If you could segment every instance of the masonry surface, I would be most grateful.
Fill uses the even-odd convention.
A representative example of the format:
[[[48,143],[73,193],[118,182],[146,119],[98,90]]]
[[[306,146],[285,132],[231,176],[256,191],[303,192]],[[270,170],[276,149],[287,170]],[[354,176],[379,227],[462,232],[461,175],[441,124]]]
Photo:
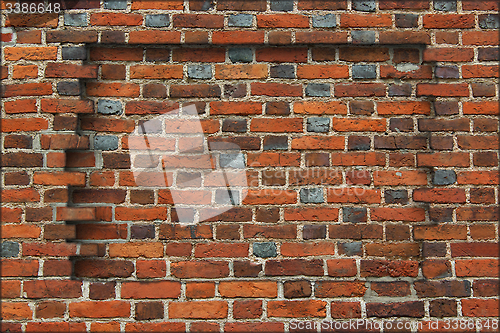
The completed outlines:
[[[1,174],[1,295],[2,331],[102,331],[216,332],[297,331],[304,322],[346,322],[352,319],[413,322],[415,331],[445,331],[451,320],[464,320],[471,331],[497,331],[499,311],[498,256],[498,134],[499,18],[497,1],[275,1],[271,0],[49,1],[60,13],[7,13],[16,2],[2,1]],[[204,159],[190,160],[174,153],[197,146],[192,120],[181,118],[189,108],[196,110],[193,119],[199,119],[205,140],[219,147]],[[152,162],[129,157],[147,123]],[[214,185],[224,175],[237,184],[231,195]],[[181,210],[202,220],[191,225],[180,223]],[[214,205],[231,202],[236,207],[218,214]],[[325,331],[324,327],[316,326],[306,331]],[[241,154],[226,150],[236,145]],[[139,176],[133,168],[145,168]],[[367,331],[363,325],[352,331]],[[190,208],[175,207],[180,202]]]

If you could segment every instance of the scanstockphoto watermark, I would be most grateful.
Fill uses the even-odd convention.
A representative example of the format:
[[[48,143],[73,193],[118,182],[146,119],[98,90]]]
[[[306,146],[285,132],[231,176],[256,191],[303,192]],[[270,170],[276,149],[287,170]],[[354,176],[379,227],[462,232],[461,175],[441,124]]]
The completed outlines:
[[[382,330],[384,331],[397,330],[409,332],[450,330],[458,331],[469,330],[475,331],[476,329],[483,330],[489,330],[496,331],[499,327],[499,319],[487,319],[483,320],[470,318],[472,319],[435,320],[423,321],[380,321],[364,319],[354,319],[343,321],[334,321],[330,320],[316,321],[304,321],[292,320],[289,325],[289,330],[311,330],[315,331],[319,330],[324,331],[346,331],[350,330],[365,331],[378,331]]]

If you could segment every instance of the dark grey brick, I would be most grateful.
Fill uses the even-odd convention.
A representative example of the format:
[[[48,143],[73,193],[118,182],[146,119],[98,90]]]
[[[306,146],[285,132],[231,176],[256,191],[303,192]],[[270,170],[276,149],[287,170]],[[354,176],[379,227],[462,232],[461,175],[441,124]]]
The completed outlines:
[[[353,65],[352,68],[352,77],[355,79],[372,79],[377,77],[376,69],[376,65]]]
[[[87,20],[87,14],[85,13],[79,13],[73,14],[65,13],[64,16],[64,24],[65,26],[84,27],[88,25]]]
[[[293,9],[293,0],[271,0],[270,3],[270,7],[272,11],[292,11]]]
[[[390,121],[390,130],[396,132],[408,132],[413,130],[413,120],[410,118],[391,118]]]
[[[223,122],[223,126],[222,128],[223,132],[235,132],[239,133],[246,132],[247,130],[247,123],[246,119],[225,119]]]
[[[237,154],[220,154],[220,167],[225,168],[245,168],[245,162],[244,155],[240,153],[235,153]]]
[[[63,47],[62,50],[62,56],[63,60],[86,60],[87,56],[87,52],[85,47]]]
[[[370,137],[362,136],[349,136],[348,139],[348,150],[352,151],[355,150],[359,150],[363,151],[370,150],[371,146],[371,139]]]
[[[95,136],[94,141],[94,149],[99,150],[109,151],[118,149],[118,137],[116,136],[110,135],[107,135],[103,136]]]
[[[233,15],[229,16],[228,22],[228,26],[233,27],[251,27],[253,23],[253,15],[249,14],[235,14],[237,15]]]
[[[365,208],[349,207],[344,207],[342,208],[343,216],[343,222],[354,222],[352,223],[366,222],[367,220],[367,209]]]
[[[392,84],[389,86],[388,93],[390,97],[397,96],[411,96],[412,87],[410,83],[405,83],[403,84],[398,85],[396,84]]]
[[[433,184],[436,185],[450,185],[456,182],[457,178],[455,171],[451,170],[437,170],[434,172],[433,179]]]
[[[311,83],[307,85],[306,90],[306,96],[317,97],[330,97],[330,84],[318,83]]]
[[[228,55],[231,61],[234,62],[245,62],[245,63],[254,61],[253,60],[253,52],[251,48],[230,48],[228,51]]]
[[[452,222],[453,220],[453,208],[435,208],[435,207],[429,209],[429,217],[432,222]]]
[[[376,1],[374,0],[353,0],[352,3],[352,7],[354,10],[368,12],[372,12],[376,10]]]
[[[225,84],[224,87],[224,97],[229,98],[238,98],[245,97],[246,95],[246,84]]]
[[[336,16],[333,14],[328,14],[324,15],[321,15],[313,16],[313,21],[312,19],[313,27],[322,28],[329,28],[336,27]]]
[[[391,204],[407,204],[408,202],[408,192],[405,190],[385,190],[384,192],[385,202]]]
[[[434,10],[441,11],[456,11],[457,9],[457,4],[456,0],[434,0]]]
[[[104,3],[104,8],[107,9],[118,10],[122,10],[127,9],[127,0],[105,0]]]
[[[418,15],[414,14],[395,14],[395,19],[396,27],[403,28],[408,28],[417,27],[418,25]]]
[[[459,107],[458,102],[454,101],[437,101],[433,103],[436,114],[441,115],[454,115],[459,113]]]
[[[325,239],[326,237],[326,226],[324,225],[305,225],[303,228],[303,239]]]
[[[295,69],[293,65],[277,65],[275,66],[271,66],[270,71],[270,76],[273,78],[295,78]]]
[[[188,68],[188,74],[189,78],[198,79],[208,79],[212,78],[212,76],[211,65],[189,65]]]
[[[488,14],[484,15],[479,15],[479,26],[484,29],[499,29],[500,27],[500,15],[496,14]],[[498,49],[496,49],[497,51],[498,53]],[[495,60],[497,59],[493,59],[491,60]]]
[[[205,0],[202,5],[201,8],[198,9],[202,11],[207,11],[211,9],[215,6],[215,1],[213,0]],[[192,7],[191,10],[193,10]]]
[[[155,14],[157,15],[146,15],[145,21],[145,25],[149,27],[165,27],[169,26],[170,22],[170,20],[169,15],[159,14]]]
[[[500,61],[500,49],[495,47],[491,47],[493,48],[482,48],[478,49],[478,60],[483,61]]]
[[[138,130],[139,134],[145,134],[162,133],[162,121],[161,121],[157,119],[153,119],[149,120],[139,120],[138,126]]]
[[[330,120],[329,118],[321,117],[313,117],[307,119],[307,131],[310,132],[324,133],[329,131],[330,125]]]
[[[154,225],[135,225],[131,226],[131,238],[134,239],[148,239],[155,238],[155,230]]]
[[[446,255],[446,243],[442,242],[424,242],[422,248],[422,254],[424,258],[431,257],[445,257]]]
[[[362,246],[362,242],[353,242],[349,243],[340,243],[339,246],[339,252],[340,254],[344,254],[348,256],[352,256],[361,255],[363,254]]]
[[[80,82],[68,82],[62,81],[64,82],[58,82],[57,85],[57,90],[60,95],[69,96],[77,96],[81,94]]]
[[[285,136],[268,136],[264,138],[263,143],[263,150],[287,150],[288,148],[288,138]]]
[[[375,43],[375,40],[376,36],[374,31],[362,31],[356,30],[351,32],[352,42],[354,44],[371,44]]]
[[[459,78],[459,70],[457,66],[439,66],[435,68],[435,76],[438,78],[450,79],[451,78]]]
[[[277,248],[275,243],[273,242],[258,242],[253,244],[253,254],[258,257],[264,258],[275,257],[277,256]]]
[[[225,205],[236,205],[240,204],[240,196],[238,191],[225,189],[217,189],[216,192],[215,198],[215,202],[216,204]]]
[[[1,257],[9,258],[10,257],[17,257],[19,253],[19,243],[10,241],[3,241],[1,244]]]
[[[300,199],[301,203],[322,203],[324,202],[323,195],[323,189],[321,188],[304,188],[300,190]]]
[[[98,101],[98,113],[109,115],[117,115],[122,113],[122,105],[120,101],[119,101],[101,99],[99,100]]]

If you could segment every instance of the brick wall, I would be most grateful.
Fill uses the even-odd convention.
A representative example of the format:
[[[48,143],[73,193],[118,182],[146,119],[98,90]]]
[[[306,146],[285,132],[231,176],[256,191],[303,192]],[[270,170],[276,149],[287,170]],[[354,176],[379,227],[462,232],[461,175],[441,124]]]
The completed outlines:
[[[448,327],[450,319],[465,319],[473,332],[483,323],[493,332],[498,311],[498,40],[499,15],[497,1],[265,1],[178,1],[79,1],[59,1],[60,13],[7,14],[15,2],[3,1],[1,117],[2,331],[295,331],[305,322],[362,320],[420,322],[419,332]],[[197,151],[201,140],[213,146],[209,153]],[[229,207],[226,187],[229,178],[233,190]],[[148,124],[148,150],[144,148],[144,124]]]

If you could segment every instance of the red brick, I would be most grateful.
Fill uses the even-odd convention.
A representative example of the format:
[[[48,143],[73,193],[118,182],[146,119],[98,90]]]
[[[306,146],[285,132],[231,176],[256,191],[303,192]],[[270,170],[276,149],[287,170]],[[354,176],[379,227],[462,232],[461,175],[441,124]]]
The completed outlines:
[[[417,153],[417,165],[421,167],[428,166],[432,166],[449,167],[453,166],[458,167],[468,167],[470,163],[469,160],[469,153],[437,153]]]
[[[315,295],[322,298],[327,297],[327,298],[342,297],[361,297],[366,293],[367,288],[363,282],[347,281],[318,281],[315,285]]]
[[[465,190],[461,189],[415,189],[413,192],[413,200],[418,201],[438,203],[465,203],[466,199]]]
[[[262,300],[236,300],[233,305],[233,317],[237,319],[243,319],[258,318],[263,314],[262,305]]]
[[[498,317],[500,314],[499,308],[499,304],[498,300],[490,299],[483,300],[481,299],[465,299],[461,301],[462,305],[462,312],[464,316],[469,317]]]
[[[248,254],[249,245],[240,243],[206,243],[202,244],[197,244],[195,248],[195,257],[203,258],[204,257],[246,257]]]
[[[2,302],[0,306],[2,313],[2,320],[16,320],[31,319],[33,314],[31,309],[27,303],[23,302]]]
[[[89,82],[86,84],[87,92],[88,96],[113,97],[139,97],[139,87],[137,84],[127,83],[106,83]]]
[[[332,118],[332,128],[334,131],[343,132],[384,132],[386,129],[386,119],[348,119]]]
[[[99,60],[122,61],[142,61],[143,57],[143,50],[138,48],[112,48],[96,47],[90,49],[90,60]]]
[[[388,27],[392,25],[392,21],[389,14],[342,14],[341,17],[340,27],[345,28],[351,28],[374,27]]]
[[[146,40],[151,44],[176,44],[180,43],[181,37],[181,31],[162,31],[144,30],[142,31],[131,31],[129,34],[129,44],[142,44]]]
[[[227,262],[219,261],[187,261],[183,262],[179,262],[171,263],[171,274],[176,277],[181,278],[209,278],[224,277],[229,276],[229,270]]]
[[[285,259],[283,260],[269,260],[266,262],[265,273],[268,276],[292,276],[296,275],[315,276],[323,276],[323,260],[317,259],[310,260],[300,259]]]
[[[377,102],[377,111],[379,115],[411,115],[415,114],[430,115],[431,107],[430,102],[416,102],[406,101],[402,102],[396,101],[398,102]]]
[[[382,97],[386,95],[386,88],[385,84],[379,83],[351,83],[349,84],[336,84],[334,91],[336,97],[369,97],[373,96]]]
[[[169,305],[169,317],[172,318],[199,319],[215,319],[226,318],[228,310],[228,306],[226,302],[220,301],[186,301],[182,302],[171,302]]]
[[[184,8],[182,0],[172,0],[150,1],[146,2],[134,0],[133,2],[132,0],[132,5],[131,9],[133,10],[138,9],[153,9],[174,10],[181,10]]]
[[[182,66],[178,65],[136,65],[130,67],[130,77],[133,79],[166,79],[183,78],[183,73]]]
[[[464,83],[452,84],[447,84],[439,83],[441,84],[436,84],[419,83],[417,86],[417,96],[425,96],[448,97],[469,97],[469,91],[468,84]]]
[[[98,69],[97,65],[78,65],[55,63],[48,63],[45,70],[45,77],[50,78],[88,78],[97,78],[98,73]]]
[[[414,227],[414,240],[420,240],[424,239],[429,240],[447,240],[460,239],[465,240],[467,237],[467,229],[465,225],[450,225],[443,224],[439,225],[426,226],[424,225]]]
[[[178,298],[180,294],[181,290],[181,286],[180,282],[174,281],[160,281],[142,282],[133,281],[129,282],[123,282],[121,289],[121,297],[125,299],[133,298],[134,299],[153,299]]]
[[[227,297],[231,298],[235,297],[256,298],[273,298],[277,297],[277,283],[269,281],[229,281],[227,282],[220,282],[219,287],[219,292],[222,297]]]
[[[327,261],[328,275],[336,277],[345,277],[354,276],[357,274],[356,261],[353,259],[331,259]]]
[[[473,28],[475,24],[474,15],[470,14],[428,14],[423,16],[423,24],[424,28],[431,29],[454,29],[469,28]]]
[[[212,35],[212,43],[216,45],[239,44],[263,44],[264,40],[264,31],[214,31]]]
[[[296,63],[307,62],[307,48],[301,48],[303,47],[295,48],[264,48],[256,50],[256,62],[294,62]]]
[[[462,35],[462,40],[464,45],[498,45],[500,40],[498,34],[494,31],[464,31]]]
[[[345,166],[358,165],[385,165],[385,155],[381,153],[374,152],[360,153],[354,153],[351,152],[347,153],[332,153],[332,165],[341,165]]]
[[[196,28],[222,28],[224,24],[224,17],[221,15],[194,14],[178,14],[173,16],[173,27]]]
[[[302,118],[272,119],[274,118],[259,118],[251,120],[251,124],[250,129],[253,132],[278,132],[282,133],[293,132],[302,132],[303,130]]]
[[[483,101],[485,102],[464,102],[463,105],[463,113],[467,115],[496,115],[499,113],[497,105],[497,102]]]
[[[257,24],[258,28],[309,28],[309,20],[308,16],[304,15],[292,14],[275,14],[271,15],[257,15]]]
[[[57,47],[5,47],[4,52],[5,60],[9,61],[26,60],[57,60]]]
[[[18,132],[22,131],[25,132],[38,131],[48,129],[48,120],[41,118],[17,118],[13,119],[3,119],[0,125],[0,130],[3,132]]]
[[[24,290],[26,293],[28,298],[77,298],[82,296],[82,281],[66,280],[38,280],[36,281],[25,281],[24,286]]]
[[[463,259],[461,260],[456,260],[455,265],[455,269],[457,277],[499,277],[498,271],[499,264],[498,259]]]
[[[282,97],[289,96],[293,96],[297,97],[302,96],[302,85],[297,85],[277,83],[251,83],[251,94],[254,95],[267,96]]]
[[[279,322],[229,322],[224,325],[224,331],[227,332],[284,332],[284,324]]]
[[[286,317],[290,318],[313,317],[326,317],[326,302],[319,300],[307,300],[303,301],[268,301],[268,317]]]
[[[348,36],[346,32],[317,31],[305,32],[297,31],[295,34],[296,41],[295,39],[296,44],[346,44]]]
[[[72,317],[95,318],[115,318],[122,317],[124,318],[130,316],[130,303],[123,301],[83,301],[76,303],[69,303],[69,316]]]
[[[21,84],[17,84],[3,85],[0,91],[2,97],[6,98],[10,97],[23,96],[35,96],[52,95],[53,92],[51,83],[25,83]]]
[[[6,113],[33,113],[37,112],[36,100],[34,99],[20,99],[22,100],[9,101],[5,101],[4,104],[4,109]]]
[[[379,277],[387,276],[396,277],[403,276],[416,277],[418,273],[418,261],[402,260],[361,260],[360,267],[360,273],[362,277],[370,276]]]
[[[331,314],[332,318],[361,318],[361,306],[359,302],[339,302],[335,301],[331,303]]]
[[[381,31],[379,35],[379,42],[382,44],[399,44],[397,45],[406,44],[431,44],[431,40],[429,32],[419,31]]]
[[[428,62],[436,62],[440,61],[447,62],[463,62],[472,61],[474,56],[474,50],[471,48],[430,48],[423,51],[423,61]]]

